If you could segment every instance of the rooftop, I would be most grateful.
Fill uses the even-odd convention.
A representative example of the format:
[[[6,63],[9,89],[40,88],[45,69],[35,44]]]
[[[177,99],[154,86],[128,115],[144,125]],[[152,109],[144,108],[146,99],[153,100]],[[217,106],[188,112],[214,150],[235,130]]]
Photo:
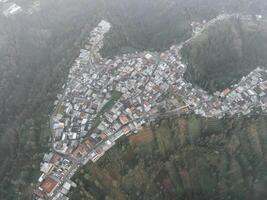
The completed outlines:
[[[41,183],[40,187],[42,190],[44,192],[48,194],[52,192],[56,187],[59,183],[59,182],[50,177],[48,177]]]

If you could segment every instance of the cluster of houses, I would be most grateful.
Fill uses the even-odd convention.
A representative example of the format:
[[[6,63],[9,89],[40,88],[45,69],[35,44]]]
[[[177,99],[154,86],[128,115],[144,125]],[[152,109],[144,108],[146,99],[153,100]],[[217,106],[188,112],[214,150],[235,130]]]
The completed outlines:
[[[99,89],[102,83],[95,80],[99,74],[92,72],[98,68],[94,60],[98,51],[103,46],[103,36],[110,28],[110,24],[104,21],[102,21],[91,33],[88,42],[85,46],[86,48],[81,50],[79,56],[75,61],[71,69],[70,70],[68,83],[64,87],[64,93],[59,96],[59,100],[55,102],[56,106],[55,114],[53,116],[51,125],[53,132],[54,148],[57,152],[65,154],[72,154],[73,152],[89,133],[87,132],[94,127],[96,123],[95,119],[100,117],[99,114],[104,105],[112,98],[112,94]],[[99,137],[90,137],[93,144],[97,144],[99,141]]]
[[[6,17],[7,17],[18,14],[18,13],[22,12],[22,7],[18,5],[17,4],[12,2],[8,0],[0,0],[0,7],[2,11],[2,14]]]
[[[84,49],[82,49],[79,56],[70,70],[68,83],[64,87],[64,92],[55,104],[57,105],[55,113],[52,118],[53,140],[54,150],[59,153],[70,155],[79,158],[84,158],[87,154],[93,162],[97,160],[104,154],[104,152],[116,143],[114,142],[123,135],[138,131],[146,121],[145,114],[158,113],[158,106],[170,91],[177,80],[177,78],[181,78],[186,67],[182,64],[178,49],[174,48],[161,54],[145,52],[133,54],[128,54],[112,59],[102,59],[98,52],[103,44],[103,35],[110,29],[110,25],[106,21],[102,21],[97,28],[93,30]]]
[[[105,96],[98,95],[98,97],[92,94],[95,91],[89,91],[86,84],[91,85],[87,81],[90,76],[90,69],[95,67],[93,57],[97,58],[98,50],[102,47],[104,34],[111,28],[110,24],[105,21],[101,21],[97,27],[92,31],[85,46],[85,49],[81,49],[79,57],[75,61],[70,70],[67,84],[63,86],[64,91],[62,95],[58,95],[58,99],[55,103],[55,110],[50,123],[52,131],[52,145],[53,151],[48,154],[45,154],[41,167],[42,174],[39,179],[36,189],[34,191],[33,199],[43,200],[44,199],[50,199],[54,200],[58,199],[62,200],[69,199],[66,195],[72,187],[76,187],[75,183],[71,182],[71,178],[83,162],[83,160],[79,159],[83,154],[87,147],[83,145],[94,145],[98,143],[98,138],[93,136],[88,139],[84,139],[91,127],[94,119],[99,111],[99,102],[101,98],[105,98]],[[109,144],[108,140],[106,143]]]
[[[89,161],[95,162],[105,154],[116,142],[121,136],[135,133],[154,116],[159,116],[163,105],[166,113],[175,111],[180,107],[190,105],[194,113],[206,117],[216,117],[220,118],[226,115],[249,114],[256,106],[267,112],[267,71],[262,68],[257,68],[235,85],[212,95],[184,80],[183,76],[186,70],[186,65],[182,63],[180,51],[184,43],[180,45],[174,45],[168,50],[162,53],[143,52],[118,56],[112,59],[105,59],[100,56],[99,51],[103,46],[104,35],[110,30],[111,25],[103,19],[90,34],[84,48],[80,50],[80,54],[73,64],[70,70],[67,83],[63,87],[63,93],[58,95],[58,99],[55,103],[55,111],[51,118],[52,140],[52,153],[46,154],[41,165],[41,176],[34,197],[41,200],[46,199],[68,199],[66,195],[71,187],[75,187],[75,183],[71,182],[71,178],[81,165],[85,165]],[[188,112],[187,108],[183,112]]]
[[[65,195],[70,192],[71,187],[76,187],[76,184],[68,178],[69,170],[73,175],[77,169],[74,165],[73,161],[62,156],[61,155],[50,152],[50,153],[44,155],[43,161],[41,164],[41,168],[40,170],[42,174],[38,180],[38,187],[34,190],[34,194],[33,199],[55,199],[66,200],[70,199]]]
[[[5,17],[8,17],[15,16],[20,13],[22,13],[22,12],[30,15],[37,11],[39,11],[41,5],[39,0],[33,1],[29,6],[21,8],[23,7],[19,5],[11,0],[0,0],[0,10]]]
[[[147,121],[146,114],[158,113],[157,105],[161,103],[178,77],[182,76],[185,66],[181,63],[179,54],[172,55],[171,51],[178,51],[174,48],[168,52],[162,54],[145,52],[125,55],[112,59],[102,59],[98,50],[102,48],[104,35],[111,27],[108,22],[102,21],[91,33],[89,37],[84,49],[81,49],[79,57],[75,61],[70,70],[67,84],[63,86],[64,92],[60,95],[55,103],[55,111],[51,119],[53,155],[61,158],[70,163],[71,168],[64,171],[62,168],[62,162],[44,161],[41,170],[43,173],[39,180],[39,187],[35,192],[39,198],[57,199],[59,195],[64,195],[58,188],[62,188],[62,181],[71,173],[69,169],[76,171],[81,164],[85,164],[89,161],[96,162],[109,149],[115,144],[116,140],[122,136],[138,131]],[[46,189],[47,182],[52,182],[53,189]],[[61,169],[60,173],[54,172],[57,168]],[[43,166],[49,167],[49,170],[43,170]]]
[[[202,96],[196,95],[197,97],[196,101],[191,102],[195,107],[194,111],[195,113],[205,117],[214,117],[221,118],[225,116],[244,115],[250,114],[256,108],[260,108],[263,112],[267,112],[267,101],[266,103],[267,95],[267,91],[266,87],[267,83],[267,70],[259,67],[254,70],[248,75],[242,78],[242,80],[238,83],[229,88],[227,88],[221,92],[217,92],[213,95],[209,95],[203,91]],[[199,95],[200,93],[201,90],[197,90]]]
[[[223,92],[218,91],[211,95],[205,91],[187,82],[183,79],[178,80],[179,84],[174,86],[174,87],[178,95],[181,95],[184,101],[188,105],[192,105],[194,109],[194,113],[204,117],[216,117],[221,118],[226,115],[230,116],[243,114],[244,115],[251,113],[255,108],[259,108],[266,112],[267,110],[266,98],[267,93],[266,89],[267,79],[266,72],[266,68],[259,67],[254,70],[248,75],[243,77],[241,81],[237,84],[230,87],[232,88],[226,88]],[[230,15],[226,14],[222,14],[208,22],[204,21],[200,23],[195,22],[191,24],[193,32],[193,36],[189,39],[178,46],[174,46],[177,50],[181,49],[183,45],[198,37],[206,28],[212,25],[218,21],[231,18],[237,18],[241,19],[245,21],[249,20],[250,21],[256,17],[256,20],[264,20],[262,16],[258,15],[254,16],[250,15],[244,15],[234,14]],[[179,54],[179,51],[174,52],[177,53]]]
[[[229,115],[233,115],[240,112],[245,115],[250,113],[254,108],[260,106],[263,111],[267,111],[267,74],[267,70],[263,68],[258,67],[258,68],[254,70],[248,75],[242,78],[242,79],[239,83],[235,85],[230,89],[226,89],[219,95],[223,98],[222,102],[221,110],[229,114]]]

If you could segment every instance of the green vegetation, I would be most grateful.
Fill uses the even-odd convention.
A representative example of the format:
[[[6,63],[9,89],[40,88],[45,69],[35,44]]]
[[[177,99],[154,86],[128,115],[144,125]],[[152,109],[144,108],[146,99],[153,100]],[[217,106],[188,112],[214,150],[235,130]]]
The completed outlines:
[[[111,97],[109,101],[103,106],[99,112],[99,115],[101,115],[110,110],[116,103],[120,98],[122,95],[122,93],[118,91],[115,91],[115,90],[111,92]]]
[[[237,12],[255,14],[267,14],[267,4],[265,0],[231,0],[225,1],[203,0],[201,1],[191,0],[131,0],[127,1],[123,0],[100,0],[105,8],[103,15],[114,25],[110,33],[108,33],[104,41],[105,46],[101,52],[104,57],[111,57],[119,54],[145,50],[150,50],[161,51],[168,48],[175,43],[179,43],[191,36],[191,30],[190,23],[193,21],[209,20],[219,14],[223,10],[230,13]]]
[[[41,0],[41,10],[30,16],[23,13],[15,17],[10,18],[0,17],[0,142],[0,199],[9,200],[26,200],[30,199],[32,188],[40,174],[38,173],[40,161],[49,148],[49,116],[53,109],[53,103],[66,80],[67,74],[73,59],[77,56],[87,34],[100,20],[104,18],[112,23],[113,28],[105,40],[105,47],[102,52],[104,56],[113,56],[122,52],[129,52],[146,49],[162,50],[167,48],[174,43],[181,41],[190,36],[190,21],[195,20],[200,21],[212,18],[221,12],[222,8],[230,12],[266,13],[266,0],[245,0],[239,1],[235,0],[223,1],[206,0],[200,1],[192,0],[188,1],[180,0],[83,0],[76,1],[69,0]],[[94,196],[100,199],[108,193],[85,181],[84,187],[91,185],[90,190]],[[29,6],[33,0],[13,0],[24,8]],[[138,161],[135,157],[135,153],[126,161],[130,167],[135,166]],[[168,142],[174,149],[175,145],[165,140],[161,148],[163,154],[168,153]],[[140,146],[139,155],[143,151],[152,153],[153,145]],[[174,135],[183,145],[187,140],[187,136]],[[174,169],[173,164],[168,164],[168,169],[159,173],[159,178],[164,176],[166,171]],[[151,171],[157,168],[157,163],[150,159]],[[175,190],[184,191],[179,186],[182,180],[177,180]],[[125,178],[124,183],[125,187],[131,188]],[[190,138],[194,140],[199,133],[195,132],[196,136]],[[194,130],[194,121],[190,129]],[[240,156],[241,161],[245,163],[244,158]],[[96,185],[101,186],[100,182],[96,181]],[[165,180],[165,184],[169,185],[169,181]],[[118,156],[122,153],[118,149]],[[179,124],[185,123],[181,120]],[[182,128],[178,125],[172,126]],[[162,131],[163,135],[165,127]],[[118,161],[118,165],[122,162]]]
[[[95,164],[89,164],[81,170],[80,174],[73,179],[78,183],[78,188],[73,191],[71,199],[92,200],[104,199],[115,200],[157,199],[161,200],[168,199],[212,200],[216,199],[249,200],[259,200],[267,195],[266,191],[261,189],[267,187],[267,159],[266,161],[267,149],[265,146],[267,140],[266,117],[227,119],[220,120],[211,118],[210,119],[198,118],[194,116],[190,116],[181,118],[165,120],[161,121],[160,126],[152,126],[155,139],[147,143],[141,143],[137,144],[131,141],[137,138],[123,138],[102,158]]]
[[[122,95],[122,93],[118,91],[115,91],[115,90],[111,92],[111,97],[109,101],[104,105],[98,113],[94,120],[91,130],[93,130],[98,127],[98,126],[101,122],[101,118],[103,114],[104,114],[112,108],[120,98]]]
[[[267,23],[251,20],[244,20],[231,18],[223,21],[220,21],[211,26],[202,34],[183,48],[184,59],[188,64],[188,69],[185,75],[187,80],[196,84],[211,92],[218,90],[222,90],[229,86],[238,82],[240,78],[246,75],[259,66],[267,67]]]

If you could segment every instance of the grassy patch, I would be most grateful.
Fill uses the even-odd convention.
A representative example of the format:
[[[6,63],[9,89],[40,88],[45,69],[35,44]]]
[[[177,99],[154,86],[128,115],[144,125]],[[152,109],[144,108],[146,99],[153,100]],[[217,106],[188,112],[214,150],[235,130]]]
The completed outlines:
[[[138,134],[130,136],[129,139],[131,144],[139,145],[142,144],[147,144],[153,141],[154,138],[152,130],[149,128],[145,128],[140,131],[139,132]]]
[[[122,93],[118,91],[115,91],[115,90],[111,92],[111,97],[109,101],[104,105],[98,113],[94,120],[94,122],[92,126],[91,130],[94,130],[101,122],[101,116],[110,110],[116,103],[120,98],[122,95]]]
[[[111,92],[111,97],[109,101],[103,106],[101,110],[100,110],[98,115],[102,115],[106,112],[110,110],[120,98],[122,95],[122,93],[118,91],[115,91],[115,90]]]

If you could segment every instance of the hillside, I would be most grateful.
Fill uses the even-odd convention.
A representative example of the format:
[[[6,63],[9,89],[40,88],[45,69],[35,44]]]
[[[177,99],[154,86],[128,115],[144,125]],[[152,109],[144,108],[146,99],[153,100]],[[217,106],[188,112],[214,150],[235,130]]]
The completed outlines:
[[[40,162],[50,146],[49,141],[50,133],[49,120],[53,107],[53,103],[66,80],[69,68],[73,60],[78,54],[88,31],[104,18],[111,22],[114,28],[105,41],[105,47],[102,52],[104,56],[113,56],[129,50],[133,51],[147,49],[161,50],[167,48],[172,44],[181,41],[187,37],[190,32],[188,23],[192,20],[200,21],[214,17],[224,9],[230,12],[266,13],[266,0],[247,0],[243,1],[231,0],[226,2],[210,0],[201,1],[191,0],[187,1],[181,0],[134,0],[130,1],[120,0],[82,0],[78,1],[68,0],[40,0],[41,4],[40,11],[32,15],[20,14],[16,17],[6,18],[0,15],[0,114],[0,199],[9,200],[29,200],[32,193],[32,188],[40,175],[39,172]],[[20,5],[31,2],[27,0],[13,0]],[[145,6],[140,6],[143,2]]]
[[[190,22],[195,21],[210,20],[223,11],[230,13],[259,14],[266,15],[267,2],[264,0],[232,0],[224,1],[204,0],[200,1],[192,0],[136,0],[132,1],[118,0],[114,0],[110,1],[106,0],[101,0],[102,5],[100,6],[104,8],[103,16],[110,21],[113,25],[112,29],[105,39],[105,46],[102,51],[102,55],[105,57],[111,57],[119,54],[145,50],[161,51],[166,49],[175,43],[179,43],[190,37],[191,33]]]
[[[206,119],[191,116],[161,121],[159,126],[153,126],[152,129],[146,129],[138,134],[122,140],[102,158],[98,163],[89,165],[82,169],[81,174],[73,179],[78,183],[78,187],[73,193],[71,199],[92,200],[104,199],[115,200],[157,199],[162,200],[180,199],[197,200],[233,199],[238,200],[260,200],[267,195],[266,190],[262,189],[267,187],[267,175],[266,171],[267,163],[267,147],[266,149],[267,136],[266,127],[267,121],[267,117],[262,117],[235,119],[227,119],[219,120],[210,118]]]
[[[92,18],[90,22],[87,21],[87,11],[93,8],[86,7],[88,1],[81,1],[76,6],[72,6],[72,1],[64,1],[66,7],[62,7],[60,3],[51,4],[52,1],[46,1],[46,3],[42,3],[42,11],[29,16],[23,14],[17,18],[8,18],[0,17],[0,114],[0,192],[0,199],[10,200],[23,199],[29,199],[32,192],[32,186],[39,174],[40,160],[49,147],[50,128],[48,123],[50,114],[53,108],[53,103],[67,76],[69,67],[75,57],[78,53],[88,30],[95,25],[96,19]]]
[[[183,48],[183,53],[185,61],[188,63],[188,69],[185,75],[186,79],[194,83],[211,92],[224,89],[229,86],[238,82],[242,76],[244,76],[254,69],[259,66],[267,67],[267,23],[265,22],[255,20],[247,20],[232,18],[221,21],[218,21],[214,24],[208,27],[204,32],[189,43]]]

